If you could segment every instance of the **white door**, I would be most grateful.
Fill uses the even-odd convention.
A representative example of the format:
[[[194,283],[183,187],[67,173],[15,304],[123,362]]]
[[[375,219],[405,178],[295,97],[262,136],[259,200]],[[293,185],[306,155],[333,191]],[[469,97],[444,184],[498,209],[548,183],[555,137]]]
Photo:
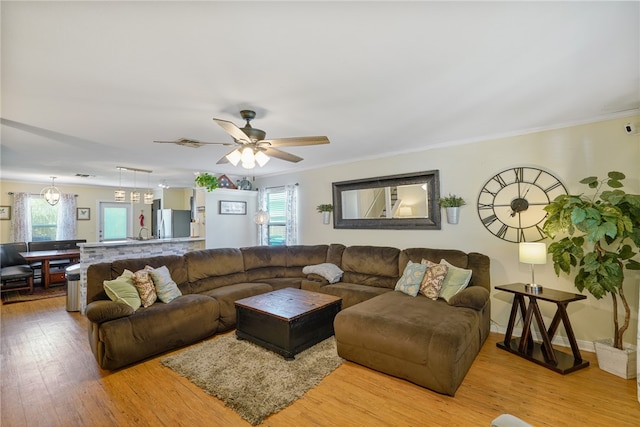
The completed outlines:
[[[105,241],[124,240],[128,237],[131,237],[132,211],[131,204],[112,202],[99,202],[99,226],[98,235],[101,242]]]

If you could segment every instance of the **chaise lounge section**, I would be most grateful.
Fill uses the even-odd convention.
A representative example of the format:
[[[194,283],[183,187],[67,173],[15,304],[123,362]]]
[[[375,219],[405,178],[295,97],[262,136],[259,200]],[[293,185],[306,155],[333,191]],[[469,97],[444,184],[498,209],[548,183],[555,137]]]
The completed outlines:
[[[453,395],[488,335],[490,318],[489,291],[489,258],[481,254],[422,248],[400,250],[395,247],[330,245],[288,246],[211,249],[191,252],[181,256],[168,256],[123,260],[91,265],[87,271],[87,316],[90,321],[89,336],[92,350],[101,368],[113,370],[234,328],[236,324],[235,300],[287,287],[299,288],[340,296],[343,300],[343,311],[337,315],[334,324],[339,353],[343,358],[410,381],[438,392]],[[420,263],[423,258],[438,263],[443,258],[453,264],[474,271],[470,286],[448,302],[440,299],[433,301],[421,295],[414,297],[393,290],[409,261]],[[125,271],[138,272],[147,266],[158,268],[166,266],[182,295],[167,304],[160,302],[135,310],[126,304],[111,301],[104,290],[103,283],[115,279]],[[318,274],[304,274],[304,267],[328,263],[343,271],[341,279],[334,284]]]

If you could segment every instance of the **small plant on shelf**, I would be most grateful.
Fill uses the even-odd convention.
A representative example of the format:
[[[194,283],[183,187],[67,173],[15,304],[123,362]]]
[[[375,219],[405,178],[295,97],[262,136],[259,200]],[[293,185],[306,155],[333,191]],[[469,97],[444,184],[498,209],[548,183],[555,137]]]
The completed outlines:
[[[210,192],[218,188],[219,184],[218,179],[214,176],[210,174],[205,172],[206,173],[200,173],[196,176],[195,181],[196,184],[204,188],[209,192]]]
[[[444,208],[451,207],[460,207],[466,204],[466,203],[463,198],[458,196],[449,194],[449,196],[445,197],[441,197],[439,200],[439,205]]]
[[[317,206],[317,211],[321,213],[324,212],[332,212],[333,210],[333,205],[331,204],[321,204]]]

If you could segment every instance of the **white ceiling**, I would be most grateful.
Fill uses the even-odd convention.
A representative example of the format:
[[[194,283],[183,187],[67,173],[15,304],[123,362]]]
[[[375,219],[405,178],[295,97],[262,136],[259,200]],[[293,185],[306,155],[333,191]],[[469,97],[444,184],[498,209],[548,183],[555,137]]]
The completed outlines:
[[[2,1],[1,177],[6,180],[49,182],[49,176],[57,176],[56,184],[118,185],[117,165],[151,170],[151,185],[164,181],[171,186],[193,186],[193,172],[202,171],[239,176],[271,175],[393,153],[415,151],[634,114],[640,109],[640,2],[241,2],[56,2]],[[211,119],[217,117],[242,125],[239,110],[249,108],[259,113],[252,126],[265,130],[268,138],[327,135],[331,145],[284,149],[305,159],[297,164],[272,159],[265,167],[246,172],[239,167],[215,165],[230,148],[223,146],[208,146],[196,149],[151,142],[183,137],[216,142],[231,142],[231,138]],[[138,175],[138,183],[146,184],[147,177]],[[88,178],[75,178],[76,173],[92,175]]]

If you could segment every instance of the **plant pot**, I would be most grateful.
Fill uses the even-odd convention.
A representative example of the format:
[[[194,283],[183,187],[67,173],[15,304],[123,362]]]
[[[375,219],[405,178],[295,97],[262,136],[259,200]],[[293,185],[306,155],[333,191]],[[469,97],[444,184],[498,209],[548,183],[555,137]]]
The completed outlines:
[[[330,216],[331,212],[327,211],[323,211],[322,214],[322,218],[323,224],[329,224],[330,222]]]
[[[458,224],[460,207],[447,207],[446,210],[447,222],[450,224]]]
[[[636,378],[637,358],[637,350],[630,345],[626,344],[623,351],[614,347],[612,338],[594,341],[598,364],[600,369],[625,379],[631,379]]]

